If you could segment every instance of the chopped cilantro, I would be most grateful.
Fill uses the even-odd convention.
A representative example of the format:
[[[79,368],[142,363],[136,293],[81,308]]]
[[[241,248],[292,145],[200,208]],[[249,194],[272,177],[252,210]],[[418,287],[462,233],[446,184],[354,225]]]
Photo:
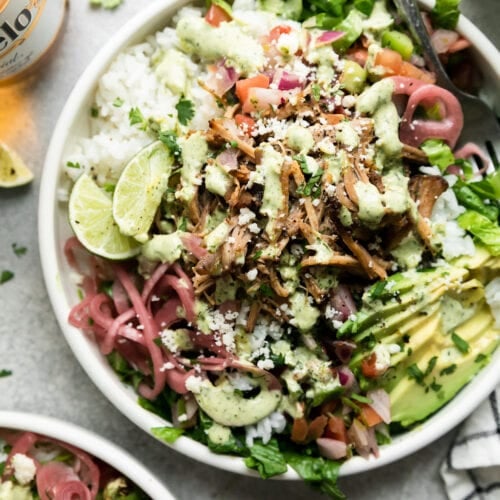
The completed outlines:
[[[310,170],[308,168],[306,158],[304,155],[297,155],[292,158],[296,161],[297,161],[302,171],[306,174],[311,174]]]
[[[430,385],[431,390],[435,391],[433,392],[437,392],[442,389],[442,385],[439,384],[438,385],[434,379]]]
[[[78,162],[74,162],[68,161],[66,164],[67,167],[71,168],[80,169],[81,167],[81,166]]]
[[[181,217],[178,223],[178,230],[181,231],[185,231],[187,230],[187,226],[188,220],[186,217]]]
[[[12,245],[12,249],[15,255],[19,257],[26,254],[27,250],[27,248],[23,246],[18,246],[17,243],[13,243]]]
[[[97,118],[99,116],[99,112],[97,108],[95,107],[91,107],[90,109],[90,113],[93,118]]]
[[[477,355],[474,361],[476,362],[474,363],[479,363],[484,361],[488,358],[487,357],[485,354],[481,353]]]
[[[170,151],[175,158],[180,158],[182,151],[177,141],[177,136],[174,131],[160,131],[158,135],[158,139],[167,146]]]
[[[466,354],[469,350],[469,346],[468,342],[467,342],[457,334],[454,332],[452,332],[451,337],[453,342],[457,348],[461,353]]]
[[[438,358],[437,356],[433,356],[429,361],[425,372],[424,375],[425,376],[429,375],[433,370],[437,362]]]
[[[253,260],[257,260],[262,256],[263,252],[263,250],[259,250],[252,256]]]
[[[14,277],[14,273],[8,270],[3,270],[0,275],[0,284],[3,284],[10,280]]]
[[[177,428],[173,427],[169,427],[165,426],[166,427],[157,427],[151,428],[151,431],[154,436],[170,444],[174,443],[183,433],[184,435],[184,429]]]
[[[353,393],[350,397],[355,400],[362,403],[371,404],[372,402],[372,400],[364,396],[359,394]]]
[[[319,101],[320,97],[321,89],[319,85],[317,84],[313,84],[311,87],[311,93],[313,97],[316,101]]]
[[[140,128],[145,131],[147,127],[147,122],[139,108],[135,107],[130,109],[129,114],[129,121],[131,126],[135,125],[140,124]]]
[[[371,287],[370,292],[370,297],[376,299],[381,297],[382,296],[385,289],[389,282],[385,280],[381,280],[376,283]]]
[[[178,115],[178,120],[182,125],[186,125],[190,122],[193,117],[195,113],[194,106],[193,102],[187,99],[181,98],[177,104],[176,108]]]
[[[232,141],[231,140],[230,145],[233,148],[237,148],[238,146],[238,142],[236,141]]]
[[[116,185],[111,183],[105,183],[103,186],[103,188],[106,192],[111,193],[113,193],[115,189]]]
[[[124,100],[122,98],[118,97],[114,100],[113,105],[115,107],[120,107],[124,104]]]
[[[12,371],[11,370],[3,369],[1,370],[0,371],[0,378],[5,377],[12,375]]]
[[[275,295],[273,290],[269,285],[264,283],[264,284],[261,285],[259,289],[262,294],[267,297],[272,297]]]
[[[441,370],[440,375],[441,376],[445,375],[449,375],[455,372],[457,365],[455,364],[453,364]]]
[[[418,366],[417,364],[413,363],[412,365],[408,366],[407,370],[409,378],[411,379],[415,379],[416,382],[420,385],[424,385],[423,378],[424,380],[425,375]]]
[[[323,173],[323,169],[318,169],[318,172],[311,176],[307,183],[300,185],[297,189],[297,194],[304,196],[311,196],[314,198],[318,198],[321,194],[321,180]]]

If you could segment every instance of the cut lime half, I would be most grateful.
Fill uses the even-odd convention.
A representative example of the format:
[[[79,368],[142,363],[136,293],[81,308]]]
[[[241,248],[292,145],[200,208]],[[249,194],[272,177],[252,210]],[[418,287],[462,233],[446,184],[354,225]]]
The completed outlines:
[[[116,185],[113,197],[113,216],[120,229],[121,233],[133,237],[142,242],[147,241],[147,234],[153,222],[157,210],[161,202],[162,197],[168,186],[168,180],[172,169],[173,159],[167,147],[161,141],[156,141],[140,151],[124,168]]]
[[[72,229],[83,246],[93,253],[106,258],[116,260],[129,258],[137,254],[140,250],[140,245],[136,240],[122,234],[113,217],[111,196],[102,189],[86,174],[82,174],[76,182],[72,190],[69,201],[69,218]]]
[[[0,142],[0,187],[9,188],[23,185],[31,182],[33,178],[33,174],[29,168],[25,164],[18,154],[4,144]]]

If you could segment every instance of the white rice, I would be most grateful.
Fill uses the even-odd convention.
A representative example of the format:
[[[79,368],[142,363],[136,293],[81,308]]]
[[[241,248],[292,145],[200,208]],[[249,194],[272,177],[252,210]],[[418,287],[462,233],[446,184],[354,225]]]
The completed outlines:
[[[264,444],[268,443],[274,433],[282,433],[286,426],[286,417],[280,412],[274,412],[269,415],[255,424],[250,426],[245,426],[246,436],[246,445],[249,447],[253,446],[254,440],[260,438]]]
[[[132,108],[138,108],[146,120],[155,120],[164,131],[175,129],[177,121],[176,104],[182,96],[182,92],[175,92],[164,84],[156,69],[166,51],[178,48],[178,39],[174,28],[168,27],[148,38],[145,42],[131,46],[119,54],[99,81],[93,107],[98,117],[89,117],[91,138],[80,138],[71,154],[65,158],[65,166],[68,162],[79,164],[81,168],[66,168],[67,173],[74,181],[84,171],[95,176],[99,183],[115,182],[127,162],[139,151],[154,140],[152,136],[136,125],[130,125],[129,113]],[[197,84],[198,79],[204,77],[200,66],[191,60],[187,55],[177,52],[178,57],[183,57],[183,67],[180,71],[185,71],[189,81],[188,98],[194,103],[195,115],[189,125],[191,129],[205,129],[208,125],[208,119],[220,113],[214,98]],[[201,16],[201,9],[185,8],[179,11],[176,18]],[[168,71],[179,71],[179,68],[173,67]],[[122,105],[115,105],[117,98]]]

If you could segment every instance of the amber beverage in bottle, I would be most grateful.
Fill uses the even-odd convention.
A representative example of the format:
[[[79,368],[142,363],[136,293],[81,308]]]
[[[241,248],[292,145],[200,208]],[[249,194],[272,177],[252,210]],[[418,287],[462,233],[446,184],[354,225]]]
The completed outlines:
[[[32,73],[48,55],[61,29],[66,10],[67,0],[0,0],[0,86],[7,85],[15,82]]]

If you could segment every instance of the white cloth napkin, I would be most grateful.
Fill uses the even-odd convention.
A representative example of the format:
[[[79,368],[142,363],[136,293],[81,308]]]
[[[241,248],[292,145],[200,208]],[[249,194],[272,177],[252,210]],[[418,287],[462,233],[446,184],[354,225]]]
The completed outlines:
[[[480,407],[465,421],[449,451],[446,459],[441,468],[441,475],[444,481],[449,500],[500,500],[500,387],[498,387]]]

